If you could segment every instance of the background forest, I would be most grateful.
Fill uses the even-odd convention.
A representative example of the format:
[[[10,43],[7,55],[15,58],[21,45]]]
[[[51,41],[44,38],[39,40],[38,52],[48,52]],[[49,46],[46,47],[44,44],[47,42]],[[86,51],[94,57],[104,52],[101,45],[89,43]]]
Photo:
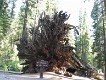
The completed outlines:
[[[14,71],[21,71],[21,70],[23,66],[19,64],[21,63],[24,62],[17,57],[17,52],[18,54],[16,43],[17,45],[18,41],[22,35],[22,30],[23,32],[24,26],[22,25],[27,25],[28,28],[31,28],[37,25],[38,23],[39,14],[42,13],[43,9],[41,8],[45,8],[45,10],[46,14],[50,15],[59,10],[58,7],[58,0],[29,0],[27,1],[23,0],[22,5],[21,3],[20,11],[15,11],[16,7],[17,3],[16,5],[17,0],[0,0],[0,70],[4,70],[9,71],[9,70]],[[97,68],[98,69],[104,70],[104,56],[103,51],[104,35],[103,31],[104,32],[105,21],[106,21],[104,18],[104,5],[103,0],[94,0],[94,5],[90,14],[91,14],[91,18],[93,19],[92,26],[89,26],[89,23],[87,19],[87,13],[86,8],[81,8],[79,11],[79,25],[77,28],[79,32],[79,35],[76,34],[74,30],[71,31],[69,35],[70,40],[70,44],[75,47],[75,52],[78,57],[79,55],[80,60],[86,64],[90,64],[89,65]],[[89,0],[87,1],[83,1],[84,4],[91,2]],[[76,25],[75,23],[74,25]],[[25,23],[27,24],[24,24]]]

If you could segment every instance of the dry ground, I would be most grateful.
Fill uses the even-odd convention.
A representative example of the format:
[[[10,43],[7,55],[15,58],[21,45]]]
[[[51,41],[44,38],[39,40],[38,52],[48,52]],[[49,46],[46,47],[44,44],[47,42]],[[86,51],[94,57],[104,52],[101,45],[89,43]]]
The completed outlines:
[[[12,73],[0,71],[0,80],[92,80],[90,79],[81,77],[73,75],[72,77],[68,77],[61,75],[56,74],[52,72],[45,72],[43,76],[45,78],[41,79],[39,77],[39,73],[35,74],[26,74]]]

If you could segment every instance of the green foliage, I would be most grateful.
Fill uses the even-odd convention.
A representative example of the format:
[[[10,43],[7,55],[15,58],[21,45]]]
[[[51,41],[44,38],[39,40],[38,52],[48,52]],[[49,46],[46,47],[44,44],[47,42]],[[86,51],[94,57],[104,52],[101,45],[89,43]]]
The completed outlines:
[[[13,24],[14,15],[16,14],[14,14],[15,2],[17,0],[8,0],[10,1],[6,0],[0,0],[0,69],[3,70],[11,70],[20,71],[21,68],[20,68],[18,64],[19,62],[16,57],[15,59],[14,56],[15,58],[15,54],[13,54],[17,52],[14,51],[15,47],[14,48],[15,43],[14,40],[15,36],[13,35],[15,28],[14,30],[14,26],[12,26]]]
[[[2,49],[1,52],[2,53],[0,57],[0,69],[3,70],[9,71],[7,70],[20,71],[22,69],[18,66],[19,62],[18,60],[14,60],[14,52],[11,48],[10,50],[7,46],[7,50],[6,47]]]
[[[7,9],[8,7],[7,8],[8,5],[6,1],[3,1],[4,2],[0,2],[1,4],[0,5],[2,5],[1,9],[0,10],[0,31],[1,35],[0,35],[3,39],[3,36],[5,36],[7,32],[10,27],[10,21],[9,23],[10,18],[9,18]],[[2,1],[2,0],[1,0],[1,1]]]
[[[89,29],[86,22],[86,10],[82,15],[82,12],[80,12],[79,20],[80,24],[79,23],[80,27],[80,35],[78,36],[76,36],[76,52],[77,54],[84,63],[87,64],[89,62],[88,59],[90,53],[89,48],[90,46],[89,39],[90,41],[89,36]]]
[[[51,15],[52,14],[55,12],[56,12],[57,8],[58,10],[57,5],[57,1],[55,0],[46,0],[46,7],[45,12],[46,10],[47,14]]]
[[[15,18],[15,14],[14,10],[16,6],[16,1],[18,0],[0,0],[0,69],[5,70],[9,70],[20,71],[21,69],[21,67],[19,67],[19,63],[20,63],[17,57],[17,51],[15,49],[15,44],[19,41],[17,41],[21,36],[24,23],[25,9],[28,11],[26,12],[27,14],[27,18],[26,23],[27,27],[33,27],[37,25],[37,20],[38,22],[39,15],[42,11],[41,7],[43,3],[44,0],[43,1],[27,0],[27,6],[28,8],[26,9],[26,3],[23,2],[21,8],[20,7],[20,12],[17,14],[19,14],[17,18]],[[51,5],[50,3],[49,9],[51,12],[54,6],[53,5],[51,9]],[[54,0],[51,2],[52,3]]]
[[[20,63],[17,58],[14,58],[17,52],[14,49],[15,45],[17,41],[21,36],[24,23],[24,18],[25,14],[26,4],[24,3],[22,3],[22,5],[18,14],[18,18],[15,18],[15,14],[14,10],[16,6],[16,1],[18,0],[0,0],[0,69],[5,70],[9,70],[20,71],[21,69],[18,64]],[[92,55],[91,53],[89,50],[89,49],[91,46],[90,42],[89,41],[89,29],[87,25],[86,18],[86,11],[82,14],[81,12],[79,17],[80,29],[80,34],[79,36],[75,36],[77,40],[76,41],[75,43],[76,47],[76,52],[80,59],[86,63],[89,63],[95,66],[96,67],[104,69],[103,68],[103,63],[104,65],[103,58],[103,30],[102,25],[104,24],[103,21],[103,17],[102,19],[103,13],[103,5],[102,1],[98,0],[96,2],[95,0],[94,6],[92,11],[91,16],[94,21],[93,23],[94,33],[94,41],[92,47]],[[47,14],[51,15],[52,13],[56,12],[57,8],[57,1],[55,0],[28,0],[27,17],[26,22],[27,20],[26,27],[30,28],[34,27],[39,23],[37,22],[40,15],[39,14],[44,10],[45,10]],[[46,8],[42,9],[42,5],[44,5],[45,3],[45,7]],[[31,35],[29,35],[30,37],[31,39]],[[70,34],[73,35],[73,34],[74,33]]]
[[[92,52],[94,56],[94,66],[100,69],[103,69],[104,62],[102,61],[104,60],[103,57],[103,43],[104,45],[103,37],[104,39],[103,32],[103,24],[104,26],[103,17],[103,1],[102,0],[100,1],[98,0],[94,2],[94,6],[92,12],[91,11],[91,16],[94,21],[93,23],[94,33],[94,40],[92,48]]]

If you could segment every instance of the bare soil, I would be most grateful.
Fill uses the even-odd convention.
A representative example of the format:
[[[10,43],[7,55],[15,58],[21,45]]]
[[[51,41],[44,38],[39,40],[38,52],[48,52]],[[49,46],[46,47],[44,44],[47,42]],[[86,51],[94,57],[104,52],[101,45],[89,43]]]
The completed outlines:
[[[40,73],[32,74],[22,74],[18,73],[6,72],[0,71],[0,80],[92,80],[92,79],[81,77],[73,75],[72,77],[67,77],[62,75],[56,74],[52,72],[46,72],[44,73],[43,78],[38,78],[40,77],[39,74]]]

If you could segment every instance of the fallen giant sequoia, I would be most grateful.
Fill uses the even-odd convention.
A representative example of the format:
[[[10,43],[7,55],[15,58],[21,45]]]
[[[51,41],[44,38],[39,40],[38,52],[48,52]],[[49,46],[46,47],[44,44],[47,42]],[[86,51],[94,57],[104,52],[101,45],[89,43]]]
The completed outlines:
[[[54,69],[54,67],[61,68],[63,66],[67,68],[69,66],[73,67],[77,69],[81,69],[79,68],[84,67],[79,60],[75,55],[75,53],[73,51],[74,48],[73,47],[69,45],[69,41],[68,34],[69,30],[74,29],[76,29],[75,26],[70,25],[65,23],[65,22],[69,17],[69,15],[68,15],[62,11],[55,13],[53,16],[45,15],[45,13],[42,13],[38,21],[38,26],[34,27],[30,28],[32,29],[25,28],[25,30],[23,30],[23,35],[20,39],[20,43],[17,44],[17,48],[19,52],[18,55],[19,59],[25,60],[23,61],[25,62],[21,64],[25,66],[22,71],[24,72],[28,72],[32,73],[33,72],[37,72],[36,63],[38,60],[42,59],[49,62],[49,67],[48,65],[47,71],[53,71]]]

